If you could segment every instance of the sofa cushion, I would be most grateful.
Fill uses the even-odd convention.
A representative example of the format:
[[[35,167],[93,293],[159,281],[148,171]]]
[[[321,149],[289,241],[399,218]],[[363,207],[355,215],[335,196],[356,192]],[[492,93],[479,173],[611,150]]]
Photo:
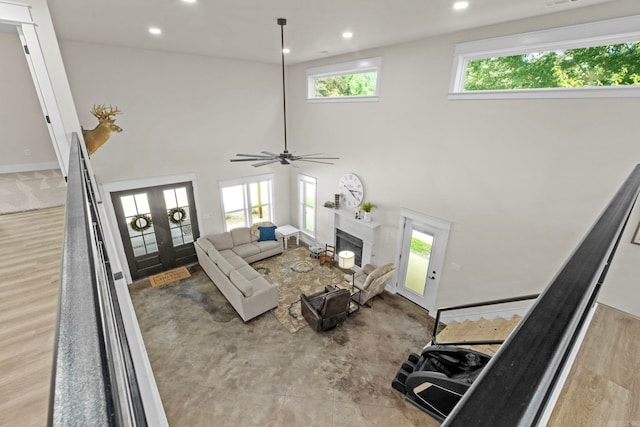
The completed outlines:
[[[231,257],[227,257],[226,260],[228,262],[232,265],[233,269],[236,270],[247,265],[248,265],[244,259],[236,255],[235,255]]]
[[[249,297],[253,295],[253,286],[251,282],[245,278],[237,271],[232,271],[230,277],[232,283],[245,297]]]
[[[226,232],[224,233],[216,234],[209,237],[209,239],[213,244],[218,251],[221,251],[225,249],[229,249],[233,248],[234,242],[230,233]]]
[[[255,270],[249,265],[248,264],[246,265],[241,267],[236,270],[237,271],[246,279],[250,281],[254,279],[262,276]]]
[[[218,260],[216,264],[225,275],[229,277],[231,272],[237,269],[233,267],[233,266],[227,259],[223,258],[223,259]]]
[[[218,252],[225,258],[227,258],[237,256],[237,254],[231,249],[226,249]]]
[[[237,255],[238,255],[243,258],[246,258],[253,255],[257,254],[261,251],[260,250],[258,246],[252,243],[248,243],[236,246],[232,249]]]
[[[231,234],[233,241],[233,246],[235,247],[241,245],[246,244],[251,242],[251,238],[250,229],[246,227],[234,228],[236,229],[231,230]]]
[[[211,247],[208,251],[207,253],[210,259],[214,261],[217,264],[220,259],[224,259],[224,258],[220,252],[211,245]]]
[[[254,242],[253,244],[257,246],[259,248],[260,252],[265,252],[272,249],[277,248],[281,245],[278,241],[271,240],[269,241],[264,241]]]
[[[196,242],[203,250],[205,253],[209,254],[209,250],[213,249],[214,250],[216,249],[215,248],[211,242],[207,238],[203,237],[199,237]]]
[[[259,229],[259,241],[273,241],[277,240],[276,238],[275,231],[277,227],[275,226],[260,226]]]

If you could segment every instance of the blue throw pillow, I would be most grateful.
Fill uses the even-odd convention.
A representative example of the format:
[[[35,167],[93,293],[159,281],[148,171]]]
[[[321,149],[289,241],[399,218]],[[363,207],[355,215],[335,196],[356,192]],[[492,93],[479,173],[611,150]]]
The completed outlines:
[[[264,241],[277,240],[275,235],[275,231],[277,227],[278,226],[260,226],[258,227],[259,233],[259,241]]]

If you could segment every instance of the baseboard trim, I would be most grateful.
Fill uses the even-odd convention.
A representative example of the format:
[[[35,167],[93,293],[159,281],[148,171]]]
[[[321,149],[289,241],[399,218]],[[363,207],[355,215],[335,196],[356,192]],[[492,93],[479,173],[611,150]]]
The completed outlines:
[[[43,170],[60,169],[60,166],[58,162],[44,162],[40,163],[29,163],[25,164],[5,165],[0,165],[0,173],[14,173],[36,171]]]

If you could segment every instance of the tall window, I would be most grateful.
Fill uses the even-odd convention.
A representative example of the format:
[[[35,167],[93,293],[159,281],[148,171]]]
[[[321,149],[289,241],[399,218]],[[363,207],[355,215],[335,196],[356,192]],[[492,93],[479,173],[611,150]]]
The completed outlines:
[[[374,101],[378,99],[380,83],[380,72],[383,58],[378,57],[307,69],[308,100],[319,101],[359,101],[363,100]]]
[[[624,18],[598,22],[459,44],[456,48],[454,75],[452,81],[450,98],[455,98],[572,97],[640,96],[640,15]]]
[[[228,231],[235,228],[251,226],[253,223],[265,221],[273,221],[273,209],[272,186],[273,176],[270,174],[220,182],[220,186],[224,216],[225,230]]]
[[[316,220],[316,179],[305,175],[298,175],[299,197],[299,204],[300,226],[302,231],[315,238]]]

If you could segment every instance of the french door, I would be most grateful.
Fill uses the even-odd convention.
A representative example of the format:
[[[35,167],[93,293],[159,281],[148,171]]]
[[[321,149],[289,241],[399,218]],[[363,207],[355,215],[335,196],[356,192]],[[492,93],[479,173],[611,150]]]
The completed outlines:
[[[116,214],[118,225],[129,267],[132,281],[196,261],[196,255],[193,243],[199,235],[192,186],[190,182],[181,183],[110,193]]]
[[[400,239],[398,260],[397,291],[401,295],[430,311],[436,309],[436,301],[440,275],[443,266],[450,225],[450,223],[408,210],[402,209],[401,226],[402,234]]]

